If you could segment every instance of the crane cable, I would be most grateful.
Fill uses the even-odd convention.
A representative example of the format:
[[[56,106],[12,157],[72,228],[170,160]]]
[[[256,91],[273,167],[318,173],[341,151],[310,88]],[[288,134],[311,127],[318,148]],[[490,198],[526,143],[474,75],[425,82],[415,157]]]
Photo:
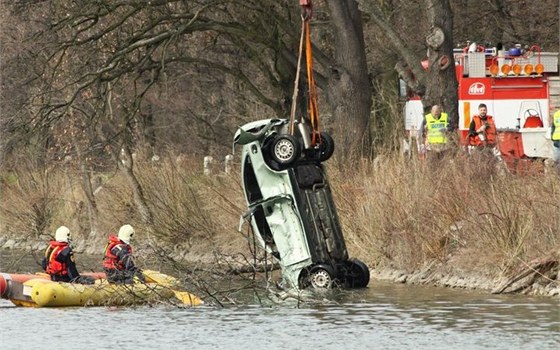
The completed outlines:
[[[319,133],[319,117],[318,104],[317,91],[313,73],[313,63],[311,42],[310,35],[310,26],[309,21],[305,21],[306,31],[306,55],[307,71],[309,94],[309,112],[310,120],[312,128],[312,140],[311,144],[314,145],[316,144],[316,138]]]
[[[301,62],[303,50],[303,43],[305,37],[306,67],[308,84],[309,108],[309,114],[312,130],[312,137],[311,142],[312,146],[316,145],[317,136],[320,142],[319,121],[319,117],[316,86],[313,73],[313,65],[312,48],[310,34],[310,20],[312,16],[312,4],[311,0],[299,0],[303,10],[302,19],[302,25],[299,48],[296,75],[295,79],[290,118],[291,129],[289,133],[294,134],[296,108],[298,92],[298,84],[300,76]]]

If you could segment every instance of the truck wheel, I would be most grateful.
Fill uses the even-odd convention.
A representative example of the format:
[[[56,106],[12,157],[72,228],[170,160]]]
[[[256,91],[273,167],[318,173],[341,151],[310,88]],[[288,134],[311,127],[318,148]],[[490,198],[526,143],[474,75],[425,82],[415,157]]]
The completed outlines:
[[[368,284],[370,280],[370,273],[368,267],[361,260],[355,259],[347,262],[348,269],[345,278],[345,284],[347,288],[365,288]]]
[[[333,155],[335,147],[333,138],[328,134],[324,132],[320,132],[321,138],[321,142],[319,148],[319,158],[321,162],[323,162],[327,160]]]
[[[271,143],[270,148],[271,158],[276,162],[282,166],[287,166],[295,162],[295,160],[299,157],[300,153],[300,146],[296,138],[291,135],[278,135]]]

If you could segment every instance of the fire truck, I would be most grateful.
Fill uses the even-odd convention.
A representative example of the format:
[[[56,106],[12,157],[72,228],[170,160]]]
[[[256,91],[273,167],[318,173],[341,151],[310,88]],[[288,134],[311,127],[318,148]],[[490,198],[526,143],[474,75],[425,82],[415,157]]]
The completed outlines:
[[[499,50],[472,44],[464,49],[455,50],[454,55],[458,83],[459,113],[458,131],[464,144],[466,143],[469,126],[473,116],[478,114],[478,105],[483,102],[488,108],[488,114],[493,116],[498,134],[498,145],[503,158],[509,165],[516,164],[521,160],[529,160],[552,158],[552,143],[550,139],[551,118],[555,110],[560,109],[560,79],[558,69],[558,52],[542,52],[538,46],[522,49],[520,44],[508,50]],[[405,125],[409,135],[415,135],[420,127],[423,119],[423,106],[418,96],[407,99],[404,107]]]

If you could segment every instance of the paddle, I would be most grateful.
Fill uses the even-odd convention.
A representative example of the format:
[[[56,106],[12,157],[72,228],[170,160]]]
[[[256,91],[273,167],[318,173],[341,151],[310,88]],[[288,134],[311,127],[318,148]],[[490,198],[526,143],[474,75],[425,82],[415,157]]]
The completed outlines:
[[[157,283],[170,288],[173,292],[176,298],[185,305],[196,306],[204,304],[203,300],[197,296],[191,293],[184,291],[180,291],[173,288],[174,287],[180,285],[177,279],[171,276],[162,273],[157,271],[149,270],[144,270],[142,271],[147,282]]]
[[[188,292],[174,290],[172,289],[176,298],[184,304],[184,305],[197,306],[204,304],[204,301],[202,300],[198,297]]]

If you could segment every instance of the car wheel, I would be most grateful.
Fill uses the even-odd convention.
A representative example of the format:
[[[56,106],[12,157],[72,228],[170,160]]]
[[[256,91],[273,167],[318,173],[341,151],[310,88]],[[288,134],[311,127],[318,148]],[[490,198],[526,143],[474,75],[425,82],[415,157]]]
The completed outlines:
[[[282,166],[286,166],[292,164],[299,157],[300,151],[300,146],[296,138],[291,135],[278,135],[272,142],[270,146],[270,151],[272,160],[273,160]]]
[[[313,269],[309,275],[309,281],[312,288],[319,289],[328,289],[332,288],[333,282],[333,276],[334,274],[330,268],[324,267],[318,267],[320,268]]]
[[[320,132],[321,138],[321,142],[319,146],[319,158],[321,162],[323,162],[327,160],[333,155],[335,147],[333,138],[328,134],[324,132]]]
[[[346,287],[351,288],[364,288],[368,285],[370,278],[370,273],[368,267],[360,260],[355,259],[347,262],[348,267],[347,274],[345,277],[345,281]]]

